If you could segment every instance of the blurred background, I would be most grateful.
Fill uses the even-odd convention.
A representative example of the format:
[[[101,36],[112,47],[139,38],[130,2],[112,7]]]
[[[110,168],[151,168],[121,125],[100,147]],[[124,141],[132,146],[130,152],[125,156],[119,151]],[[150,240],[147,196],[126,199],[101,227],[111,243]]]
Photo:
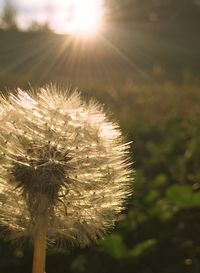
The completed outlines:
[[[119,217],[115,230],[106,236],[105,240],[85,249],[76,248],[69,251],[58,251],[52,247],[48,251],[46,272],[51,273],[83,272],[92,273],[134,273],[200,273],[200,111],[200,34],[200,0],[60,0],[28,0],[0,0],[0,89],[2,94],[15,87],[25,88],[38,87],[50,83],[55,83],[64,88],[78,87],[85,98],[95,97],[104,104],[105,109],[112,113],[113,118],[119,121],[126,139],[132,141],[131,151],[135,170],[133,187],[134,194],[128,205],[127,210]],[[20,273],[31,272],[32,260],[32,250],[29,243],[22,245],[10,243],[1,236],[0,245],[0,273]]]

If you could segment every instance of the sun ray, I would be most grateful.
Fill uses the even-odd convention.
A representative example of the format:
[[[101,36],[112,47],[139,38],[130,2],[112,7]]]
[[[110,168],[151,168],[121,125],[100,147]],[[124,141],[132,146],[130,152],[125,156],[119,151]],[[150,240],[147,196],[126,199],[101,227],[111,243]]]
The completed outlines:
[[[67,31],[72,34],[78,35],[85,36],[93,34],[99,30],[103,13],[102,9],[102,5],[101,1],[95,0],[97,1],[91,0],[73,0],[71,3],[71,16],[69,17],[68,22]]]

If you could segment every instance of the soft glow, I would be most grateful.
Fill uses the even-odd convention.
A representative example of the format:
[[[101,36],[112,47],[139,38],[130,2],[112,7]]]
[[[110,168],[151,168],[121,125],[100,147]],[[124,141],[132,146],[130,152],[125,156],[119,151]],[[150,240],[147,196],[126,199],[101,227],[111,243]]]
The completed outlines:
[[[58,1],[50,0],[13,0],[16,4],[18,10],[17,19],[18,24],[21,29],[26,30],[35,23],[37,23],[40,25],[44,25],[46,22],[50,28],[57,33],[63,34],[67,33],[71,33],[71,34],[85,37],[97,33],[102,26],[102,21],[104,10],[104,0],[56,0]],[[2,7],[1,0],[0,1],[0,12]]]
[[[101,22],[102,12],[102,6],[100,1],[96,0],[73,0],[71,3],[71,16],[69,17],[67,29],[69,33],[74,34],[86,36],[84,35],[90,35],[95,33],[99,30]]]

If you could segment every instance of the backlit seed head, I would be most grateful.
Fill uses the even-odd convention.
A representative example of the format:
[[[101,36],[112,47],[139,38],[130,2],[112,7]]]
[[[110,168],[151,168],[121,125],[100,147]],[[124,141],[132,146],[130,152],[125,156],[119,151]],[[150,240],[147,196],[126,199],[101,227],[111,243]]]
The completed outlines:
[[[129,166],[128,144],[124,143],[118,126],[107,119],[101,106],[91,101],[87,103],[81,100],[80,96],[76,91],[72,93],[59,91],[56,87],[52,86],[45,89],[41,89],[32,95],[18,89],[16,94],[10,94],[8,98],[0,98],[0,213],[0,224],[7,227],[15,234],[32,237],[38,228],[43,228],[43,224],[47,225],[47,237],[52,238],[65,238],[70,241],[84,245],[103,236],[107,229],[113,227],[117,214],[123,210],[127,199],[131,192],[131,172]]]

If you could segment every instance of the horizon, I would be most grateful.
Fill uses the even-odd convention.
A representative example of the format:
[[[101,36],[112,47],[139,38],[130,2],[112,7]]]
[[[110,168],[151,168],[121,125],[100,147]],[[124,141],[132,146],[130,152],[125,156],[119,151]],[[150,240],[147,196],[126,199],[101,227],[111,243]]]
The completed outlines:
[[[52,0],[31,0],[27,1],[23,0],[11,0],[10,3],[16,8],[17,14],[16,18],[19,28],[23,30],[27,30],[33,23],[45,24],[47,23],[51,30],[55,31],[56,33],[63,34],[67,33],[69,34],[79,30],[82,26],[82,22],[79,21],[83,20],[87,21],[86,24],[88,23],[90,28],[90,25],[95,24],[95,15],[101,17],[102,15],[101,9],[103,5],[103,0],[96,0],[95,2],[91,0],[84,0],[87,7],[86,9],[83,4],[83,0],[57,0],[56,2]],[[1,15],[5,1],[4,0],[0,0],[0,15]],[[89,14],[92,14],[92,22],[88,22]],[[77,16],[81,17],[80,18],[77,25]],[[87,26],[84,27],[87,28]]]

